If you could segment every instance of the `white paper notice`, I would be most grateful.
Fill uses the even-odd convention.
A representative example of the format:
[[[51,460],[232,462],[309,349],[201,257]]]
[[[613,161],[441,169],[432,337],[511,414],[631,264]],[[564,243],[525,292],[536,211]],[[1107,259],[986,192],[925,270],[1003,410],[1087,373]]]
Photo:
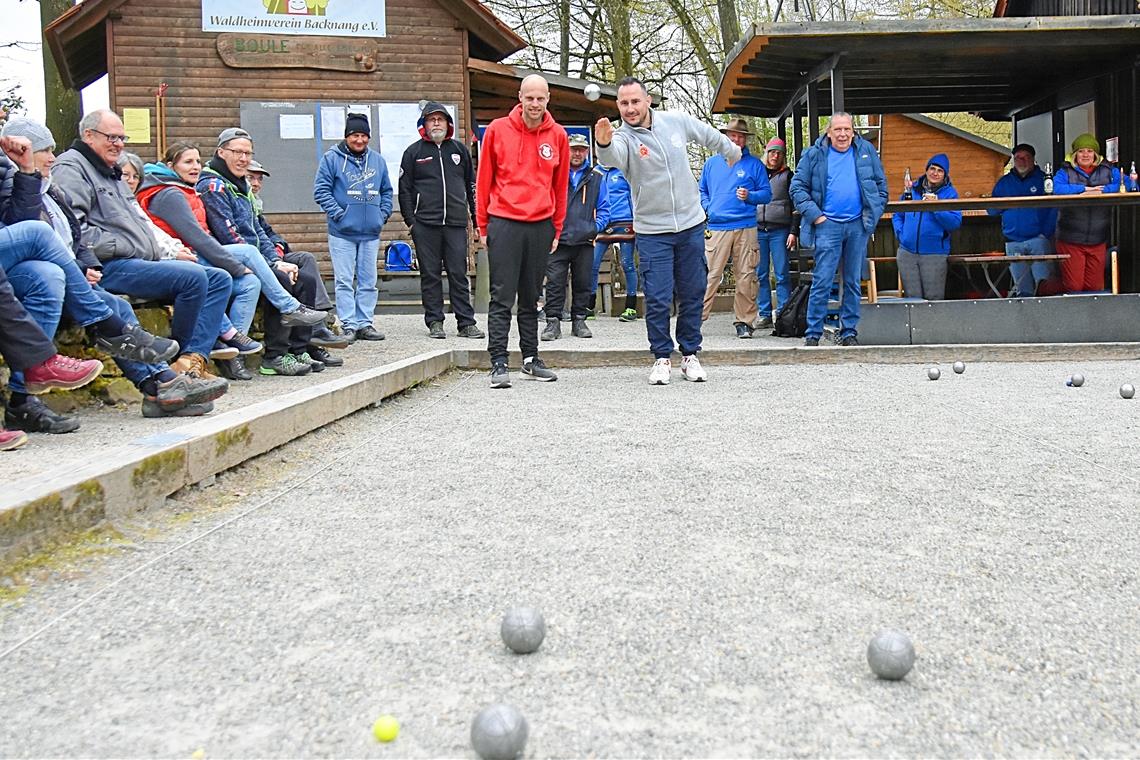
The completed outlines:
[[[280,114],[279,121],[280,138],[284,140],[293,139],[312,139],[314,135],[314,117],[310,114]]]
[[[370,128],[374,125],[371,106],[367,105],[355,104],[357,105],[348,105],[348,113],[357,113],[365,115],[368,119]]]
[[[322,106],[320,110],[321,122],[321,140],[326,141],[338,141],[344,138],[344,134],[346,114],[343,106]]]
[[[382,103],[378,105],[379,121],[379,129],[373,126],[372,147],[380,152],[387,162],[394,188],[398,180],[399,168],[403,153],[408,146],[422,139],[418,131],[418,122],[422,110],[417,103]],[[455,116],[455,105],[445,105],[454,122]]]

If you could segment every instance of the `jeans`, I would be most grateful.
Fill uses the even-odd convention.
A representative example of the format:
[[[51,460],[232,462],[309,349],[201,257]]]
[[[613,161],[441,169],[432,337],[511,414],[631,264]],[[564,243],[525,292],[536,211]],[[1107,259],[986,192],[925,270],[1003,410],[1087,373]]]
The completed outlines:
[[[223,317],[218,330],[219,334],[227,332],[232,328],[244,333],[248,333],[255,313],[262,285],[257,274],[247,274],[232,279],[231,298],[228,314]],[[223,247],[244,263],[249,251],[264,261],[259,251],[252,246],[244,244],[231,244]],[[197,262],[205,267],[212,267],[209,261],[200,255]]]
[[[868,236],[861,219],[841,223],[826,219],[815,227],[815,261],[809,299],[805,337],[819,339],[823,332],[823,321],[826,314],[832,285],[837,271],[841,273],[842,289],[840,315],[840,338],[856,335],[860,312],[861,289],[860,284],[863,263],[865,259]]]
[[[172,337],[179,342],[182,352],[208,356],[215,343],[232,288],[232,277],[224,270],[202,266],[194,262],[173,260],[151,261],[136,259],[113,259],[104,263],[101,286],[110,292],[173,303]]]
[[[0,266],[0,329],[0,354],[11,369],[24,369],[38,365],[56,354],[55,346],[34,321],[17,299],[7,276]]]
[[[758,229],[757,234],[759,257],[756,271],[759,288],[757,296],[757,303],[760,317],[772,318],[773,312],[769,274],[770,269],[774,270],[776,279],[776,300],[775,313],[787,302],[791,292],[790,272],[787,242],[790,228],[785,227],[766,230]]]
[[[650,347],[655,358],[669,358],[675,348],[670,332],[670,305],[676,293],[678,312],[675,336],[683,356],[696,354],[701,348],[701,318],[708,273],[708,268],[704,252],[704,223],[679,232],[648,235],[638,234],[636,240],[641,266],[641,282],[645,297],[645,316]]]
[[[626,278],[626,293],[636,296],[638,289],[638,277],[634,254],[634,244],[632,240],[619,243],[620,253],[620,263]],[[606,243],[597,243],[594,247],[594,255],[590,293],[596,292],[598,285],[599,271],[605,252],[612,244]],[[631,223],[616,223],[607,228],[607,233],[622,234],[633,232]]]
[[[345,329],[357,330],[372,325],[377,301],[377,262],[380,244],[378,238],[364,241],[347,240],[329,234],[329,250],[334,272],[335,295],[337,315]]]
[[[1053,273],[1053,266],[1050,261],[1032,262],[1033,263],[1015,262],[1010,264],[1010,272],[1017,295],[1028,297],[1033,296],[1039,283],[1050,278]],[[1005,252],[1007,256],[1025,255],[1043,255],[1051,253],[1050,240],[1042,235],[1023,241],[1006,241],[1005,246]]]
[[[7,271],[11,277],[12,270],[22,263],[32,261],[45,262],[63,271],[65,285],[63,308],[77,325],[85,327],[112,317],[110,309],[94,293],[71,253],[63,244],[52,228],[44,222],[27,221],[0,228],[0,267]]]

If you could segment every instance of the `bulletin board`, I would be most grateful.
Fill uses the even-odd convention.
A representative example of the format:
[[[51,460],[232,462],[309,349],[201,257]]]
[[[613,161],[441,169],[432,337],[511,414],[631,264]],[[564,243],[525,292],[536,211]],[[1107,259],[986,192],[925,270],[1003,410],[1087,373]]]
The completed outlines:
[[[420,139],[417,124],[422,108],[418,103],[355,103],[336,101],[241,101],[240,106],[240,124],[253,138],[256,159],[272,176],[265,184],[261,193],[265,213],[317,212],[321,210],[313,199],[313,185],[319,163],[325,152],[343,140],[346,113],[363,113],[368,116],[371,133],[370,148],[380,153],[386,161],[394,194],[397,190],[400,160],[407,146]],[[444,103],[456,124],[457,105]]]

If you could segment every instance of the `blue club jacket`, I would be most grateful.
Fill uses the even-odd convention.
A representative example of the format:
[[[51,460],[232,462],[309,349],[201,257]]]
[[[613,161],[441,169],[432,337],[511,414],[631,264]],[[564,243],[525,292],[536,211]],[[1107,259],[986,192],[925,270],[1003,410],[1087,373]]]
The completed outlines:
[[[814,223],[823,215],[824,197],[827,185],[829,137],[825,134],[803,152],[790,185],[790,194],[796,209],[802,215],[801,226],[801,241],[804,246],[814,246]],[[856,151],[856,171],[863,203],[862,221],[865,232],[871,233],[882,215],[888,199],[887,184],[881,162],[873,146],[861,137],[855,136],[851,149]]]
[[[743,147],[741,159],[729,167],[724,157],[718,154],[710,157],[704,166],[699,185],[702,206],[708,218],[707,227],[713,230],[735,230],[756,226],[756,206],[770,202],[772,195],[766,168],[762,162]],[[736,190],[741,187],[748,189],[748,199],[742,202],[736,195]]]
[[[618,222],[630,222],[633,218],[631,191],[630,185],[620,170],[616,168],[604,168],[599,166],[595,169],[604,174],[600,195],[604,197],[610,212],[609,216],[611,224]]]
[[[1046,209],[1005,209],[1001,210],[989,209],[986,213],[1001,217],[1003,235],[1007,241],[1021,242],[1041,236],[1052,237],[1056,228],[1057,211],[1054,207]],[[1039,167],[1035,166],[1025,178],[1021,177],[1012,169],[997,181],[992,192],[992,197],[1015,197],[1043,195],[1045,174]]]

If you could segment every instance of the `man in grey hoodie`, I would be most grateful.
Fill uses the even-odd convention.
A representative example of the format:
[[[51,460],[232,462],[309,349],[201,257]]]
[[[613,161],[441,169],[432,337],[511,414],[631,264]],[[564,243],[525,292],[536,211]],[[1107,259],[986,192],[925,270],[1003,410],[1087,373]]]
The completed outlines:
[[[645,295],[647,332],[655,361],[648,380],[652,385],[669,384],[673,346],[668,314],[675,291],[678,299],[677,339],[682,355],[682,377],[700,383],[708,378],[697,357],[701,344],[701,318],[708,268],[704,253],[705,216],[701,204],[700,192],[689,163],[686,144],[694,142],[722,154],[730,166],[741,158],[741,149],[716,129],[685,113],[653,111],[645,84],[632,76],[618,82],[617,102],[623,122],[616,130],[607,118],[599,119],[594,128],[597,154],[601,164],[620,169],[631,185],[637,248],[640,252],[642,284]]]

